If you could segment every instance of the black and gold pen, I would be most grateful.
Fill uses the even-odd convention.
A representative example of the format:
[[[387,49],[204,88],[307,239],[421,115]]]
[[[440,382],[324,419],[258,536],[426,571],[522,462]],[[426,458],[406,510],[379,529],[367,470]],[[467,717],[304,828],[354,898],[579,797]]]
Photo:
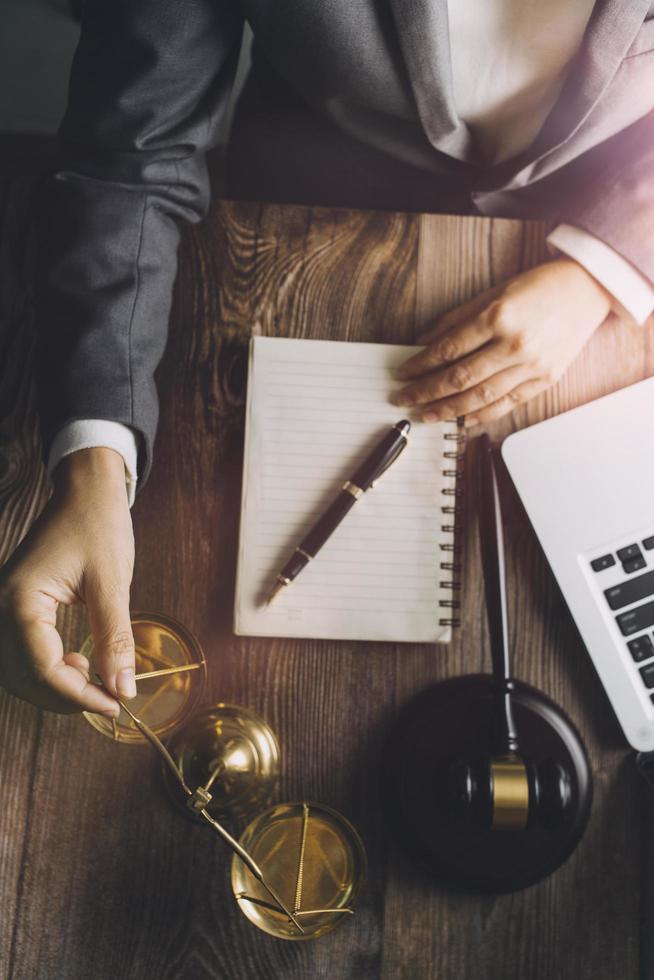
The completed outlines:
[[[276,583],[266,602],[268,606],[278,593],[293,581],[302,570],[323,546],[355,503],[394,462],[407,445],[407,439],[411,426],[409,421],[403,420],[393,426],[359,466],[350,480],[346,481],[338,495],[329,507],[300,543],[277,576]]]

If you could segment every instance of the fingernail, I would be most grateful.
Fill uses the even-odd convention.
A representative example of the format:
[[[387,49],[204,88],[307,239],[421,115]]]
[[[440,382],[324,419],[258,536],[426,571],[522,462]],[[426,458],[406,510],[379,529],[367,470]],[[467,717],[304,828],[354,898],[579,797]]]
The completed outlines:
[[[136,696],[137,692],[134,676],[134,670],[131,668],[125,668],[118,672],[116,679],[116,688],[120,696],[124,698],[130,699]]]
[[[391,395],[391,402],[395,405],[401,407],[407,407],[413,404],[414,398],[410,394],[406,394],[401,392],[396,392]]]
[[[396,368],[394,372],[394,377],[400,380],[404,379],[407,375],[406,367],[401,366]]]
[[[114,719],[118,717],[120,713],[120,706],[116,705],[115,709],[110,709],[100,712],[104,716],[110,719]]]
[[[466,416],[464,420],[464,424],[465,428],[474,426],[480,424],[478,419],[474,417]]]
[[[438,413],[434,412],[427,412],[422,415],[423,421],[430,422],[439,421],[440,417]]]

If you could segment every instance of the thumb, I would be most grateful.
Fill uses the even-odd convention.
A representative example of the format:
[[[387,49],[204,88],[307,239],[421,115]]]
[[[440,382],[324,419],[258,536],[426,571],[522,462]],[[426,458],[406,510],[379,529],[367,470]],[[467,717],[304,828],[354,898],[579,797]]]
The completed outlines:
[[[475,319],[501,291],[502,284],[492,287],[474,296],[468,300],[437,317],[435,324],[419,333],[415,343],[422,344],[430,343],[451,329]]]
[[[126,699],[133,698],[137,694],[134,676],[134,643],[129,610],[129,584],[92,580],[86,582],[85,597],[94,643],[94,660],[97,673],[111,695]]]

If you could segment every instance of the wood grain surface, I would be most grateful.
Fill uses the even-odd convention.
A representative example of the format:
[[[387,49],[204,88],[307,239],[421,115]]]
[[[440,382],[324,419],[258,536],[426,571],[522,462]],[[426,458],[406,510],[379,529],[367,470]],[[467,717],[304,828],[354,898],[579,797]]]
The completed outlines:
[[[49,715],[2,694],[0,701],[2,811],[0,815],[0,976],[13,980],[110,980],[264,980],[635,980],[654,976],[652,802],[639,784],[632,759],[519,501],[506,481],[508,595],[515,674],[546,691],[573,717],[589,748],[596,782],[590,827],[572,858],[553,877],[525,891],[496,898],[452,893],[401,858],[386,834],[378,796],[380,747],[399,706],[438,678],[490,668],[476,525],[468,494],[464,553],[463,625],[449,646],[235,638],[231,632],[242,457],[246,342],[251,333],[408,343],[438,312],[545,257],[543,225],[514,221],[218,203],[202,226],[184,232],[168,349],[157,375],[163,408],[154,468],[133,509],[137,550],[132,608],[162,611],[183,621],[201,640],[209,662],[208,704],[219,699],[246,705],[264,716],[280,736],[284,765],[277,800],[306,798],[326,802],[346,814],[363,835],[370,871],[355,919],[315,943],[283,943],[258,932],[238,912],[229,889],[230,855],[214,835],[178,816],[165,799],[150,748],[117,745],[103,738],[79,717]],[[13,180],[0,195],[0,504],[0,558],[8,556],[46,499],[31,384],[31,308],[30,183]],[[556,387],[490,428],[494,438],[654,373],[651,329],[637,330],[616,321],[605,324]],[[86,635],[83,613],[65,610],[60,623],[69,649]]]

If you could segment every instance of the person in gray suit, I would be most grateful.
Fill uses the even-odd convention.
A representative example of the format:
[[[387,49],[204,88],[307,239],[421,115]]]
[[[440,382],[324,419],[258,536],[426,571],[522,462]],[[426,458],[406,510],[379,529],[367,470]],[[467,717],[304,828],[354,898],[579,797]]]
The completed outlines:
[[[199,222],[210,203],[205,153],[215,141],[235,71],[244,19],[255,33],[254,68],[236,110],[228,170],[230,195],[352,206],[554,218],[553,259],[448,313],[419,339],[426,348],[403,365],[400,404],[413,406],[428,420],[464,415],[468,424],[489,422],[554,382],[613,308],[643,324],[654,305],[654,2],[641,0],[340,0],[84,0],[81,38],[72,69],[69,104],[60,132],[64,157],[40,187],[36,303],[40,407],[45,457],[55,485],[51,500],[0,575],[0,682],[11,693],[56,712],[88,709],[116,715],[116,696],[134,696],[134,653],[129,614],[133,543],[129,505],[150,471],[158,408],[153,373],[165,347],[180,221]],[[90,682],[85,658],[64,651],[55,624],[57,604],[82,600],[88,608],[104,690]]]

